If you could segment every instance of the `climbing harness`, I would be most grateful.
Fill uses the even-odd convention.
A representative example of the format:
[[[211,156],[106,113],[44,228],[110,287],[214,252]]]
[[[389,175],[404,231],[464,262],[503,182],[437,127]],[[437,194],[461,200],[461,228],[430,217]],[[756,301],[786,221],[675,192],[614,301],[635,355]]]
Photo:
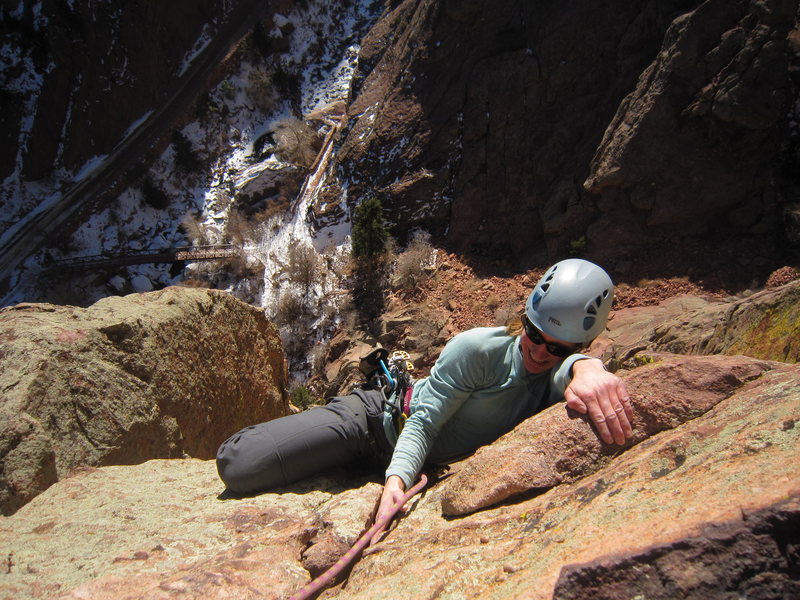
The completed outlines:
[[[372,387],[379,390],[383,393],[383,409],[391,414],[397,433],[401,431],[410,412],[410,404],[413,385],[412,375],[414,367],[409,355],[406,351],[397,350],[389,354],[389,350],[378,348],[362,359],[359,367]]]
[[[389,380],[390,387],[383,386],[384,398],[384,408],[389,410],[392,416],[397,434],[401,431],[410,412],[410,403],[413,384],[411,374],[414,368],[408,353],[404,351],[394,351],[388,359],[388,366],[382,363],[382,368]]]
[[[421,473],[419,481],[396,502],[392,506],[389,512],[377,521],[338,561],[321,575],[302,588],[299,592],[290,598],[290,600],[306,600],[319,591],[330,584],[356,557],[367,545],[378,531],[386,526],[394,517],[403,505],[421,490],[427,483],[427,476]]]

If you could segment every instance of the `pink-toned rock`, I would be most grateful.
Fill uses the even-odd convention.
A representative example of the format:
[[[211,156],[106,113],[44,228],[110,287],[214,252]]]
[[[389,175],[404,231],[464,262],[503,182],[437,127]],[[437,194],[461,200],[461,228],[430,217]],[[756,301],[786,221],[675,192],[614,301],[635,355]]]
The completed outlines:
[[[762,509],[744,512],[741,518],[702,526],[696,534],[630,554],[622,552],[597,559],[585,564],[569,565],[563,568],[553,593],[554,600],[612,600],[642,596],[649,598],[702,598],[706,600],[727,600],[735,592],[742,591],[744,597],[754,600],[780,600],[800,597],[800,583],[796,578],[797,558],[796,546],[785,542],[800,525],[800,497],[795,496]]]
[[[653,582],[667,585],[666,599],[672,582],[692,591],[690,578],[712,581],[721,572],[712,565],[730,566],[724,588],[734,597],[747,595],[763,572],[777,586],[795,582],[800,490],[800,366],[773,363],[761,376],[740,385],[748,370],[723,369],[718,377],[707,358],[689,357],[671,369],[693,380],[701,368],[713,374],[685,391],[713,389],[709,396],[728,395],[706,413],[633,446],[596,471],[570,483],[559,484],[543,494],[457,518],[443,518],[440,508],[447,478],[412,499],[410,511],[385,539],[369,549],[352,570],[345,585],[328,590],[322,597],[343,599],[519,598],[549,600],[556,594],[579,594],[581,589],[598,590],[598,598],[614,598],[612,585],[645,586],[648,563],[664,567]],[[0,520],[0,533],[7,572],[0,577],[0,598],[138,599],[167,598],[288,598],[310,580],[302,554],[310,544],[322,544],[326,528],[349,540],[361,527],[361,517],[374,507],[378,484],[357,482],[350,491],[341,475],[317,477],[286,490],[250,498],[223,500],[213,463],[187,458],[84,470],[56,484],[14,514]],[[652,395],[678,396],[672,381],[651,379],[646,371],[668,368],[669,359],[644,365],[626,377],[631,385],[638,372]],[[549,449],[553,456],[569,454],[569,440]],[[742,545],[751,534],[763,543]]]
[[[373,518],[383,487],[376,484],[369,484],[348,494],[331,499],[318,514],[320,521],[320,530],[303,553],[303,564],[313,578],[318,576],[336,563],[357,541],[359,537],[371,527]]]
[[[0,310],[0,399],[0,509],[7,515],[77,467],[113,464],[132,464],[158,457],[213,457],[219,444],[241,427],[287,414],[286,371],[281,343],[275,326],[267,321],[262,311],[220,291],[170,287],[159,292],[107,298],[86,309],[45,304],[24,304]]]
[[[597,339],[592,347],[593,354],[599,356],[615,370],[643,350],[688,354],[741,354],[763,359],[794,363],[800,361],[800,281],[792,281],[781,286],[765,289],[743,298],[710,301],[695,297],[683,296],[672,298],[655,307],[632,308],[615,311],[608,325],[608,331]]]
[[[760,532],[754,517],[754,535],[774,536],[772,543],[753,546],[753,554],[721,556],[724,545],[700,547],[672,566],[699,580],[708,575],[701,565],[712,564],[717,557],[726,565],[738,560],[739,567],[723,582],[729,597],[746,597],[761,565],[769,565],[775,578],[796,583],[800,481],[800,379],[797,365],[777,365],[761,377],[746,384],[702,416],[652,437],[623,453],[604,468],[574,483],[560,485],[539,496],[458,519],[435,519],[439,497],[437,488],[431,489],[386,542],[362,560],[349,577],[346,587],[330,597],[345,600],[400,597],[417,599],[453,597],[550,600],[565,565],[611,565],[617,556],[646,556],[655,548],[682,548],[713,532],[736,526],[750,527],[751,516],[767,514],[783,515],[770,528]],[[653,598],[702,597],[706,595],[681,596],[669,588]],[[603,598],[634,597],[614,592],[613,586]],[[775,548],[786,548],[783,560],[775,560]],[[778,588],[770,598],[791,598]],[[567,450],[563,447],[554,447],[554,455]],[[646,585],[644,570],[638,584]]]
[[[742,357],[713,356],[697,358],[654,354],[639,356],[645,365],[624,377],[634,405],[633,438],[622,447],[604,444],[589,425],[586,417],[568,413],[564,404],[556,405],[529,419],[489,446],[484,447],[455,467],[455,474],[444,482],[442,495],[442,508],[445,515],[466,514],[501,502],[517,494],[539,494],[559,484],[575,481],[604,467],[618,454],[654,434],[700,416],[752,379],[756,379],[778,364]]]
[[[303,565],[302,554],[325,528],[347,540],[359,526],[363,512],[355,509],[348,520],[341,512],[352,506],[372,510],[379,487],[375,483],[356,490],[342,490],[342,475],[320,476],[280,493],[240,499],[225,499],[214,462],[191,459],[161,459],[133,466],[116,466],[84,469],[52,486],[14,514],[0,520],[0,546],[9,565],[0,579],[0,599],[31,599],[63,597],[72,599],[165,598],[181,595],[192,598],[286,598],[307,583],[310,577]],[[337,522],[325,526],[322,514]]]

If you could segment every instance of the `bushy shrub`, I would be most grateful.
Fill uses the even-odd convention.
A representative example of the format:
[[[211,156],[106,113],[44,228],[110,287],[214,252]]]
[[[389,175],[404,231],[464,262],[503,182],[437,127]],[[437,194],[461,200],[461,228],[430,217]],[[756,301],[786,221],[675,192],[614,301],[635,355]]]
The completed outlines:
[[[219,89],[224,98],[229,100],[233,100],[235,96],[236,90],[235,86],[227,79],[224,79],[219,85]]]
[[[270,74],[264,67],[259,67],[252,70],[248,77],[248,85],[246,89],[246,93],[251,102],[262,112],[267,114],[274,110],[277,105],[279,98]]]
[[[279,61],[275,61],[273,65],[273,71],[272,80],[281,97],[288,98],[292,98],[299,94],[301,78],[298,72],[289,69]]]
[[[429,279],[431,275],[434,250],[429,241],[430,235],[426,232],[419,231],[415,233],[406,250],[398,255],[395,265],[394,275],[392,281],[394,289],[407,293],[414,292],[422,281]]]
[[[297,324],[299,320],[304,314],[304,303],[299,294],[291,292],[283,292],[279,298],[274,317],[275,321],[280,325],[292,325]]]
[[[354,210],[352,225],[352,239],[351,254],[356,259],[364,259],[370,262],[386,253],[389,236],[386,228],[380,201],[377,197],[371,197],[360,203]]]
[[[175,163],[178,168],[188,173],[194,173],[198,171],[202,165],[202,163],[187,137],[177,130],[172,133],[172,141],[175,151]]]
[[[585,236],[579,236],[581,237],[572,240],[568,243],[567,248],[567,254],[572,257],[581,257],[585,255],[587,248],[588,243]]]
[[[250,40],[251,47],[263,58],[269,57],[273,52],[275,44],[274,43],[274,39],[268,33],[260,19],[256,21],[256,22],[251,33]]]
[[[389,236],[383,218],[381,203],[375,196],[364,201],[356,207],[353,215],[351,253],[353,261],[351,285],[350,287],[354,305],[363,325],[368,327],[374,335],[378,330],[377,317],[382,313],[385,305],[385,293],[388,286],[388,248]]]
[[[144,202],[154,208],[160,210],[166,209],[170,204],[170,198],[153,180],[148,177],[143,182],[141,187],[142,197]]]

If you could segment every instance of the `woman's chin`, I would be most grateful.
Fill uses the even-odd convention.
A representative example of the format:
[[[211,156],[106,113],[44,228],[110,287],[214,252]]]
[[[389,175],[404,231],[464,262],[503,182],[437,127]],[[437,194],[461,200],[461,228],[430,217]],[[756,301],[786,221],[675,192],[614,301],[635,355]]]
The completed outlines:
[[[529,358],[524,361],[524,365],[527,371],[532,374],[538,374],[546,371],[550,369],[555,365],[554,361],[535,361]]]

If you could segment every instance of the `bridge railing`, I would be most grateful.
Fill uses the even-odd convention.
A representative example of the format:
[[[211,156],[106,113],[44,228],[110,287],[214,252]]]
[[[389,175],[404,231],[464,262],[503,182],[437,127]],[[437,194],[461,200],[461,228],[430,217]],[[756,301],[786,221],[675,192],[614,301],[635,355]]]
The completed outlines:
[[[108,268],[141,264],[160,263],[171,263],[185,261],[202,261],[229,258],[239,256],[242,250],[240,246],[227,244],[223,245],[211,245],[189,246],[159,249],[149,249],[134,251],[68,258],[53,260],[43,266],[43,273],[50,274],[69,273],[88,270],[95,268]]]

